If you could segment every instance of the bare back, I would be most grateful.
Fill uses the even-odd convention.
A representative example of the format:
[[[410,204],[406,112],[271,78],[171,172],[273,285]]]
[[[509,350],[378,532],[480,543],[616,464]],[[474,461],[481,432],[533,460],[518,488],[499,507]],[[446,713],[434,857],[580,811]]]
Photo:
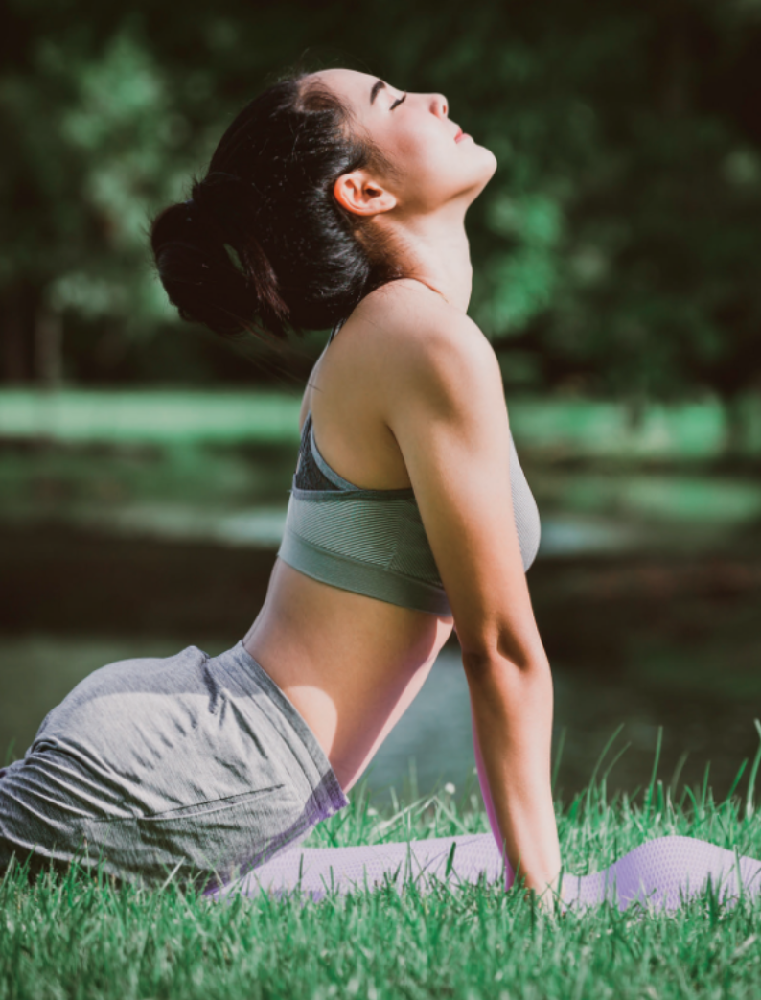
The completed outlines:
[[[278,559],[273,569],[263,609],[244,639],[244,646],[278,684],[305,719],[327,755],[344,792],[353,786],[384,740],[423,685],[440,650],[452,632],[453,618],[417,611],[335,587],[309,577]],[[365,298],[315,365],[302,403],[301,426],[311,408],[314,435],[321,454],[336,472],[358,486],[369,489],[397,489],[411,486],[402,454],[385,418],[389,381],[398,362],[384,337],[384,326],[397,310],[444,309],[451,308],[435,293],[414,282],[401,281],[386,286]]]

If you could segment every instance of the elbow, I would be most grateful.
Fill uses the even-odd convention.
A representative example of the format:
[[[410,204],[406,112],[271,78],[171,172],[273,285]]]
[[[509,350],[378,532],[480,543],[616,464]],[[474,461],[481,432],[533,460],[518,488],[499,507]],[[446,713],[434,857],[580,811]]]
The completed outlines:
[[[549,661],[537,632],[534,638],[525,637],[519,642],[514,634],[502,640],[470,642],[467,646],[461,641],[463,665],[467,675],[475,677],[508,668],[517,669],[520,673],[533,674],[550,673]]]
[[[476,607],[468,609],[456,622],[458,639],[461,646],[465,670],[476,675],[483,672],[489,672],[495,667],[504,670],[508,665],[525,673],[549,672],[549,664],[527,591],[523,601],[520,593],[494,597],[491,601],[476,602]]]

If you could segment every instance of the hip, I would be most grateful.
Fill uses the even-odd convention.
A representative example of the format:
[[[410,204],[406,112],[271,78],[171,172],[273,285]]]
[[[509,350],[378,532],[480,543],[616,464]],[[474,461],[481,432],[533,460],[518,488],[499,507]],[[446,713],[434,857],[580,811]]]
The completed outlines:
[[[168,658],[120,661],[95,670],[45,718],[29,751],[0,778],[0,841],[20,852],[29,847],[50,858],[68,861],[83,844],[106,856],[109,871],[159,875],[178,862],[213,871],[229,871],[231,866],[253,867],[304,837],[312,826],[348,803],[329,762],[308,726],[285,695],[240,643],[215,658],[192,646]]]

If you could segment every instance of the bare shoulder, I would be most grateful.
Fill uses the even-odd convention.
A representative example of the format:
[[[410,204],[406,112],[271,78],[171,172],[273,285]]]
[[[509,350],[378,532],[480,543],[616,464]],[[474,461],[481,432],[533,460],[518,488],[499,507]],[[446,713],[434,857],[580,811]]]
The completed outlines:
[[[451,306],[442,296],[414,280],[398,280],[383,286],[362,300],[355,314],[360,321],[380,339],[388,343],[394,352],[401,350],[412,358],[446,348],[460,353],[493,351],[487,339],[470,317]]]
[[[401,453],[433,556],[446,591],[469,678],[479,675],[483,664],[503,663],[544,666],[546,661],[528,593],[512,496],[510,427],[501,376],[494,350],[477,325],[435,293],[411,285],[369,302],[367,347],[382,359],[376,366],[378,377],[371,390],[379,401],[379,410]]]
[[[448,304],[444,298],[418,282],[405,280],[392,282],[374,292],[361,303],[355,315],[364,328],[363,347],[372,358],[374,370],[381,379],[391,408],[395,410],[399,401],[412,395],[436,395],[440,402],[472,399],[475,392],[501,390],[502,383],[496,355],[490,342],[472,319]]]

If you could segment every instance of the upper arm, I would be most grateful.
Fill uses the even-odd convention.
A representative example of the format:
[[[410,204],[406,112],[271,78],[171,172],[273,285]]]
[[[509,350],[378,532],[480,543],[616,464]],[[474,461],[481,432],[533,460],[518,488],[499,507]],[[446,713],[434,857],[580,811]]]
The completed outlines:
[[[500,656],[523,667],[547,662],[530,601],[513,510],[510,465],[510,430],[500,372],[492,346],[472,321],[449,310],[438,310],[422,324],[394,331],[396,361],[388,395],[386,420],[400,446],[431,548],[450,603],[465,665]]]

